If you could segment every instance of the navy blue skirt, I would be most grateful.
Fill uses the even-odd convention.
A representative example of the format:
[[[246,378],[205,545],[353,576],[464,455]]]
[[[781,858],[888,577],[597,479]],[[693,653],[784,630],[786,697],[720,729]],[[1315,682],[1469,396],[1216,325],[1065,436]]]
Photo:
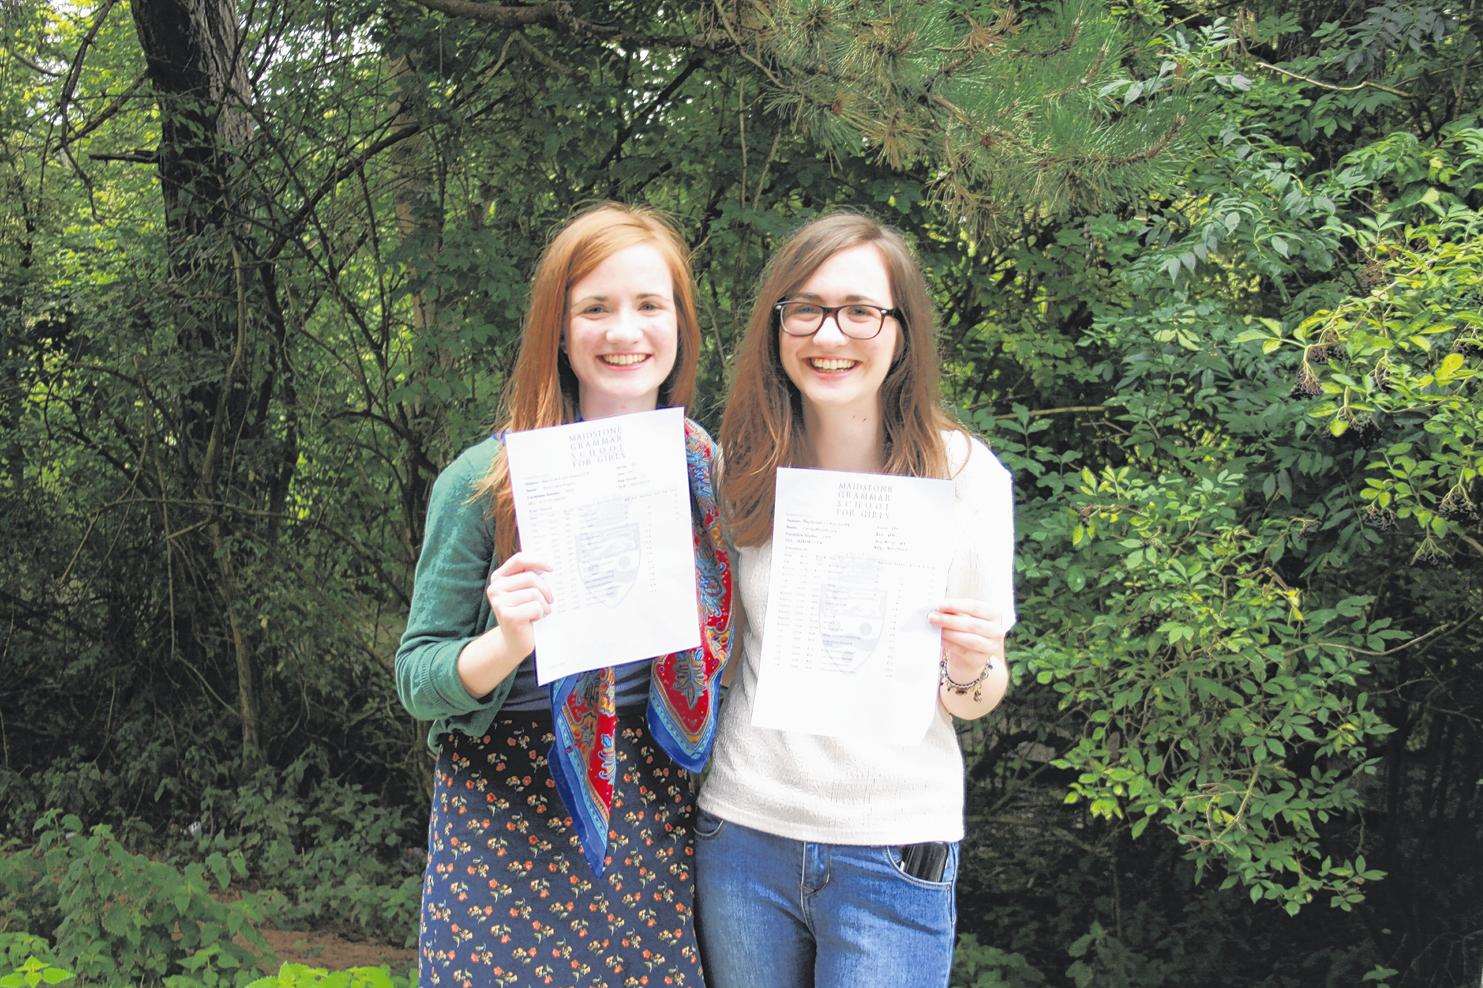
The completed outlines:
[[[688,776],[652,741],[641,712],[621,717],[615,734],[616,774],[605,874],[599,880],[590,869],[547,767],[546,753],[552,741],[549,713],[501,715],[481,739],[454,732],[444,738],[436,768],[420,926],[420,985],[427,986],[554,985],[703,986],[694,921],[694,797]]]

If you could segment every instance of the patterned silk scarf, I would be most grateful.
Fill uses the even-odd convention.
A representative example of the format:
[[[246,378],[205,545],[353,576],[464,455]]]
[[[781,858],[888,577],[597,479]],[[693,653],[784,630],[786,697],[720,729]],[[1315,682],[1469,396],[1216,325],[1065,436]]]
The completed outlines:
[[[686,419],[685,438],[701,635],[701,646],[653,659],[646,721],[653,737],[676,764],[691,772],[699,772],[708,761],[715,734],[719,680],[729,654],[732,580],[728,551],[722,535],[713,478],[714,445],[704,431]],[[613,667],[565,676],[550,685],[555,740],[547,758],[556,787],[573,819],[587,862],[599,877],[605,869],[615,770],[614,737],[617,723]]]

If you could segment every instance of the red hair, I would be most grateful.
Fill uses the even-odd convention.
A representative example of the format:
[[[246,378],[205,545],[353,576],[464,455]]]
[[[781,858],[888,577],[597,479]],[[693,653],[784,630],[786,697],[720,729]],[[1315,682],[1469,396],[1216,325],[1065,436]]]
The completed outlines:
[[[615,253],[642,243],[653,247],[662,255],[670,271],[677,321],[677,349],[674,367],[661,386],[658,403],[662,407],[687,405],[693,392],[700,347],[700,334],[688,248],[673,226],[653,209],[608,202],[591,207],[568,220],[556,233],[541,255],[534,275],[519,351],[503,400],[504,417],[497,428],[503,431],[520,431],[575,422],[579,405],[577,380],[561,344],[570,318],[568,299],[570,288]],[[516,552],[518,540],[506,459],[501,451],[477,487],[475,496],[490,499],[498,553],[503,559]]]

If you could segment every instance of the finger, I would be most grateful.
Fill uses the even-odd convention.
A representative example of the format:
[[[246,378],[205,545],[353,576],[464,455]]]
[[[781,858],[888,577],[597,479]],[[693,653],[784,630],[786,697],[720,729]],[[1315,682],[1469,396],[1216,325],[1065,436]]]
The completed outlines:
[[[536,606],[541,614],[549,613],[551,606],[543,594],[537,587],[517,589],[500,594],[497,603],[493,606],[497,613],[507,613],[519,608],[529,606]]]
[[[533,571],[524,571],[511,575],[504,576],[497,573],[490,579],[490,588],[497,593],[506,593],[524,589],[534,589],[540,592],[548,603],[554,603],[554,595],[547,580],[540,573]]]
[[[993,654],[996,650],[996,640],[972,633],[944,630],[942,634],[942,639],[945,645],[949,645],[959,650],[979,655]]]
[[[956,597],[945,599],[938,609],[941,612],[958,613],[970,615],[981,619],[998,621],[1002,622],[1002,616],[999,608],[982,599]]]
[[[929,615],[929,620],[941,629],[975,633],[987,637],[1003,637],[1002,627],[999,622],[966,615],[938,611]]]
[[[515,624],[529,624],[537,622],[549,613],[543,602],[532,602],[516,606],[506,611],[506,623]]]
[[[530,570],[548,571],[552,569],[551,565],[541,558],[527,552],[517,552],[505,560],[496,570],[495,574],[509,575]]]

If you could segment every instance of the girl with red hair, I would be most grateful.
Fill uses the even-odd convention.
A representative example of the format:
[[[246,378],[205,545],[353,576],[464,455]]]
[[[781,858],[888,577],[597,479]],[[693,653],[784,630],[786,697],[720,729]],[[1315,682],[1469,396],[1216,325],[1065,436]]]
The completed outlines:
[[[730,570],[712,483],[713,443],[701,428],[687,420],[685,429],[702,645],[696,649],[536,684],[533,626],[553,605],[546,562],[519,551],[503,434],[687,403],[693,390],[700,339],[687,249],[671,225],[649,210],[606,203],[574,217],[556,234],[538,263],[502,423],[492,436],[466,450],[442,472],[433,487],[408,623],[395,660],[398,695],[411,714],[434,722],[428,741],[437,756],[419,939],[423,985],[701,983],[693,910],[692,790],[687,775],[706,764],[715,732],[717,683],[728,653]]]

